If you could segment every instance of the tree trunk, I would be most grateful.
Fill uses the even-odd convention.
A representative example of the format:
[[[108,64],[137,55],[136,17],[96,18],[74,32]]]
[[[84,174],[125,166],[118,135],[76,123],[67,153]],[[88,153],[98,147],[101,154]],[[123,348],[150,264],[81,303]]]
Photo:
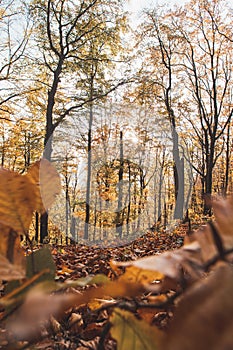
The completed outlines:
[[[120,164],[118,178],[119,183],[118,202],[117,212],[116,221],[116,231],[121,239],[122,235],[123,215],[122,205],[123,197],[123,186],[122,182],[123,178],[123,169],[124,165],[123,158],[123,133],[124,132],[120,131]]]
[[[89,120],[88,141],[88,158],[87,167],[86,196],[86,210],[85,214],[84,235],[84,239],[88,240],[89,239],[89,235],[90,215],[90,209],[91,189],[91,176],[92,168],[91,170],[92,163],[91,165],[92,159],[92,134],[93,114],[93,104],[91,101],[90,106]],[[93,88],[91,88],[91,96],[93,93]]]
[[[175,128],[175,123],[172,123],[172,127],[173,149],[174,171],[175,194],[175,196],[176,203],[175,204],[174,219],[183,219],[184,197],[184,159],[180,157],[179,147],[178,142],[178,136],[177,132]]]
[[[206,163],[207,164],[205,180],[205,190],[204,211],[204,215],[208,215],[211,216],[211,207],[210,200],[212,192],[213,173],[214,163],[214,145],[211,145],[209,154],[207,154],[207,158]]]
[[[229,178],[230,160],[230,123],[229,123],[227,128],[227,132],[226,149],[226,160],[225,177],[225,182],[223,191],[223,195],[226,196],[227,194],[229,182]]]

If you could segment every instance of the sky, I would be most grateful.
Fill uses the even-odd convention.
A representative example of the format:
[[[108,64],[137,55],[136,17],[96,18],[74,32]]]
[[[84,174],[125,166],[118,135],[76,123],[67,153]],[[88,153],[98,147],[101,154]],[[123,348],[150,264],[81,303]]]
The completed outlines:
[[[132,21],[137,21],[140,16],[140,12],[145,8],[156,7],[156,5],[162,5],[166,3],[166,4],[171,5],[171,8],[174,5],[182,5],[189,0],[126,0],[126,9],[130,12],[132,12]]]
[[[188,1],[186,0],[129,0],[125,1],[129,4],[125,5],[132,11],[135,12],[139,12],[145,7],[151,7],[158,5],[156,4],[160,5],[165,4],[163,3],[171,4],[171,6],[175,4],[180,5],[181,5]]]

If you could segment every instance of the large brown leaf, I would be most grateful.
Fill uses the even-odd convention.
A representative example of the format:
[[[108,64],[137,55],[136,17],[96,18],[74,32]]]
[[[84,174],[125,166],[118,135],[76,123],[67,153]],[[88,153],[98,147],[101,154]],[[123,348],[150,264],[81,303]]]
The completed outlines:
[[[233,338],[232,334],[233,330],[233,304],[232,300],[233,290],[233,270],[232,266],[226,264],[220,266],[204,280],[200,281],[187,291],[178,305],[178,307],[170,329],[162,347],[163,350],[205,350],[210,349],[212,350],[233,349]]]
[[[30,180],[31,183],[35,185],[36,189],[36,210],[42,213],[46,211],[53,203],[57,194],[59,194],[61,187],[60,179],[59,175],[54,167],[50,162],[45,159],[41,159],[41,160],[32,165],[29,169],[25,177]]]
[[[33,212],[37,210],[42,212],[52,204],[55,195],[60,189],[60,181],[57,172],[49,162],[45,160],[41,160],[33,165],[28,174],[24,176],[12,171],[1,168],[0,171],[0,278],[7,280],[20,279],[25,277],[25,261],[20,245],[18,234],[27,234],[32,218]]]
[[[35,208],[36,189],[32,182],[28,180],[28,178],[17,173],[1,168],[0,171],[0,222],[4,225],[8,226],[15,231],[19,233],[25,233],[28,229],[31,222],[33,212]]]
[[[215,219],[213,222],[211,221],[206,225],[201,227],[192,235],[192,239],[195,239],[199,243],[201,250],[201,254],[203,262],[207,265],[212,263],[215,260],[228,258],[226,253],[233,250],[233,197],[229,197],[228,199],[219,198],[215,198],[212,203]],[[231,261],[233,259],[230,257]]]
[[[20,241],[19,237],[16,232],[11,229],[10,227],[0,224],[0,279],[8,281],[12,280],[21,279],[25,277],[25,257],[22,250],[20,246]]]
[[[194,242],[181,248],[170,252],[165,252],[161,254],[147,257],[139,259],[134,261],[122,262],[118,262],[112,261],[111,264],[113,266],[120,267],[126,267],[126,271],[124,275],[122,275],[121,279],[130,280],[134,281],[135,279],[140,278],[140,283],[145,284],[154,280],[157,279],[161,280],[166,277],[173,280],[178,282],[183,279],[183,272],[186,271],[189,281],[198,279],[200,276],[200,272],[198,268],[195,268],[195,266],[199,267],[201,265],[200,252],[200,248],[198,242]],[[158,289],[159,285],[155,288]]]

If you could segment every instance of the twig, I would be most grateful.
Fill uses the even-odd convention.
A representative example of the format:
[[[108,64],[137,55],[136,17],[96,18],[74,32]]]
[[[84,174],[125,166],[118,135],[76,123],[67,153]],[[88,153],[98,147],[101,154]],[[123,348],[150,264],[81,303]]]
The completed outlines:
[[[97,348],[97,350],[103,350],[104,348],[104,343],[107,336],[111,328],[111,323],[109,322],[107,322],[103,329],[102,333],[101,334]]]

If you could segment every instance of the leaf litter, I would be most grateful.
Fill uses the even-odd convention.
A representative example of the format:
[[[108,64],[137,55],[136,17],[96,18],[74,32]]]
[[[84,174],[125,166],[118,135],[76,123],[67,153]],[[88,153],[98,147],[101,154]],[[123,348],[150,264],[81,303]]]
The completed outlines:
[[[0,305],[0,347],[4,349],[92,349],[149,350],[156,349],[160,350],[213,349],[233,349],[232,331],[233,327],[232,319],[233,241],[232,228],[233,198],[224,199],[218,198],[212,201],[215,219],[190,234],[186,226],[182,225],[171,234],[164,232],[149,232],[127,245],[122,245],[116,248],[104,248],[77,244],[68,246],[53,245],[26,249],[24,255],[19,242],[19,235],[24,234],[29,239],[27,232],[32,215],[35,210],[43,211],[49,207],[57,194],[60,178],[51,166],[42,160],[34,165],[25,176],[3,170],[0,174],[3,179],[0,200],[2,204],[0,212],[1,233],[0,256],[0,274],[2,278]],[[40,166],[43,175],[51,186],[40,184]],[[43,189],[46,193],[45,201],[42,197]],[[43,167],[50,170],[43,173]],[[11,206],[14,201],[16,208]]]

